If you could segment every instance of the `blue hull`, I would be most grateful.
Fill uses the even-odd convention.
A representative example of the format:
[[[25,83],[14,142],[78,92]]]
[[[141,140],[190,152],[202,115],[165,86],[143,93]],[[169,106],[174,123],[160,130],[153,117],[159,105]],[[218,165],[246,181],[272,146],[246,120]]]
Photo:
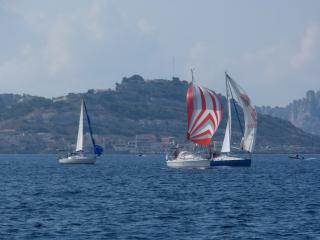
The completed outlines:
[[[251,165],[251,159],[242,159],[240,160],[213,160],[210,162],[210,166],[212,167],[219,166],[223,166],[240,167],[250,167]]]

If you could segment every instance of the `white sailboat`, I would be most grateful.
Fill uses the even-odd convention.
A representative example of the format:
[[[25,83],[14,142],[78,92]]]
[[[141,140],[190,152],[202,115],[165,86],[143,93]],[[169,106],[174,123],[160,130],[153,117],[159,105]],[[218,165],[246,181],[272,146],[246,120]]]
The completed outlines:
[[[253,152],[254,148],[257,130],[257,114],[255,108],[251,103],[250,99],[243,89],[225,72],[226,78],[226,89],[228,109],[228,117],[226,129],[222,147],[221,150],[221,155],[214,158],[211,162],[211,166],[251,166],[251,153]],[[243,136],[240,145],[240,149],[244,151],[248,154],[248,157],[238,157],[231,154],[231,140],[232,132],[231,109],[231,104],[235,104],[233,100],[233,92],[237,98],[239,104],[243,109],[245,129],[243,130],[236,107],[235,108],[237,116]]]
[[[86,105],[84,100],[82,100],[81,105],[80,116],[79,123],[77,140],[75,152],[69,153],[68,154],[68,155],[63,157],[59,159],[59,163],[64,164],[94,164],[96,161],[97,157],[101,155],[104,149],[100,146],[95,144],[95,140],[94,140],[90,121],[89,114],[88,116]],[[83,144],[84,136],[83,131],[84,133],[84,115],[85,113],[88,124],[91,139],[94,151],[94,153],[88,154],[85,153]]]
[[[192,81],[188,88],[186,97],[187,107],[187,123],[188,127],[187,136],[188,140],[200,146],[209,146],[212,140],[212,137],[217,130],[222,117],[222,106],[219,99],[213,91],[195,84],[193,78],[193,71],[192,74]],[[172,153],[166,156],[166,162],[168,167],[179,168],[210,168],[211,151],[209,149],[209,153],[205,154],[197,152],[184,151],[180,151],[179,147],[176,147]]]

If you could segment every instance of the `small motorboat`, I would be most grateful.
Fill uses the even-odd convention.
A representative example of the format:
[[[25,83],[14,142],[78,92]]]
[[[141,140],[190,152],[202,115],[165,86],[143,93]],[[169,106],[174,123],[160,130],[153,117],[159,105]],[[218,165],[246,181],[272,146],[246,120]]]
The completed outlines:
[[[291,159],[304,159],[304,156],[297,154],[293,155],[289,155],[288,157]]]

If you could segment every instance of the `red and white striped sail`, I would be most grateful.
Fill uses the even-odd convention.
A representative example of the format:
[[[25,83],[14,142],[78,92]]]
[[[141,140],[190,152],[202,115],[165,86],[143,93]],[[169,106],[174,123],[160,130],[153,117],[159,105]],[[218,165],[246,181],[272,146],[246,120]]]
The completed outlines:
[[[188,87],[186,101],[187,99],[187,105],[188,129],[187,138],[197,144],[207,145],[211,143],[212,137],[217,130],[222,117],[222,106],[219,99],[216,94],[212,91],[208,89],[196,85],[193,83]]]

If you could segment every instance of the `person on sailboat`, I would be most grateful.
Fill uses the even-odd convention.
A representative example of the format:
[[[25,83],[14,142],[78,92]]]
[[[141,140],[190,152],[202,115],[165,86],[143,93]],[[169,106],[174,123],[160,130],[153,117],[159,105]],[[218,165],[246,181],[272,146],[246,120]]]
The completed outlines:
[[[244,138],[242,137],[240,144],[240,149],[243,150],[244,150]]]
[[[173,153],[173,157],[176,159],[178,156],[180,151],[179,150],[179,145],[177,145],[174,149]]]
[[[207,159],[212,159],[213,153],[212,148],[210,145],[208,148],[208,154]]]
[[[207,159],[213,159],[215,157],[219,156],[219,153],[218,153],[212,149],[212,147],[211,145],[208,149],[208,154]]]

